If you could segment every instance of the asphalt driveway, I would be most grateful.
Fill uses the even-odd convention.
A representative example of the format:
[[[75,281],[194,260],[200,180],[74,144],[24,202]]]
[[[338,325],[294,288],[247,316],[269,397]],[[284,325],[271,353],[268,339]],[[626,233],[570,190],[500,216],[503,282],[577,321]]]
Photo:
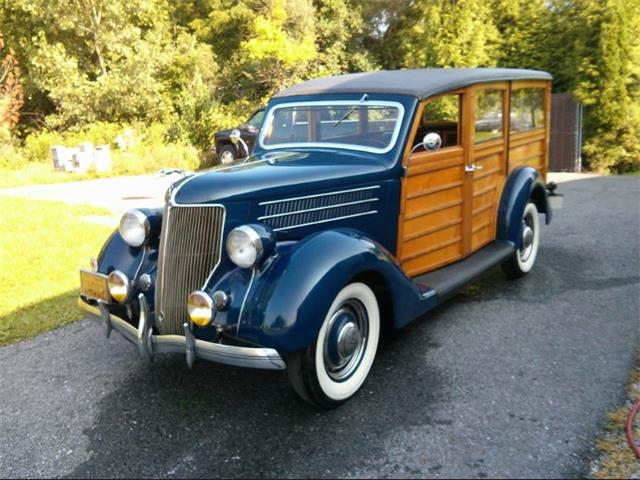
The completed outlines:
[[[273,477],[494,477],[575,477],[587,474],[595,440],[607,415],[620,401],[634,353],[640,345],[640,177],[592,177],[563,183],[559,189],[566,194],[565,207],[543,232],[538,264],[527,278],[509,283],[497,269],[443,306],[395,336],[381,350],[363,391],[343,408],[323,413],[303,404],[288,387],[285,373],[253,371],[199,362],[189,371],[180,356],[160,356],[151,365],[139,359],[136,350],[116,334],[106,341],[97,322],[90,319],[0,350],[0,477],[148,477],[268,476]]]

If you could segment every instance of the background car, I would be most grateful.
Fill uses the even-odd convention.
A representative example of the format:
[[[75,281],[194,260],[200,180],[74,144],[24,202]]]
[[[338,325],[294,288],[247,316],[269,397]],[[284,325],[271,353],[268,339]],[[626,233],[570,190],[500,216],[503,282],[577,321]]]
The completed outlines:
[[[258,134],[264,118],[265,108],[261,107],[255,111],[246,122],[236,128],[240,130],[242,138],[246,143],[249,148],[249,152],[245,152],[241,145],[236,145],[230,140],[230,135],[234,128],[219,131],[214,134],[214,139],[218,162],[221,164],[228,164],[239,158],[247,157],[253,149]]]

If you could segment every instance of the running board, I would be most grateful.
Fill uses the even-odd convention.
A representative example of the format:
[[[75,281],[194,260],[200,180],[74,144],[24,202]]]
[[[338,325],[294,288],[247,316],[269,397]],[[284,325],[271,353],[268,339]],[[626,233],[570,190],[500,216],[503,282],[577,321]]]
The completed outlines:
[[[472,281],[482,274],[505,261],[515,252],[514,245],[504,241],[495,241],[465,259],[434,271],[413,278],[412,280],[420,290],[431,289],[437,293],[439,302],[441,302]]]

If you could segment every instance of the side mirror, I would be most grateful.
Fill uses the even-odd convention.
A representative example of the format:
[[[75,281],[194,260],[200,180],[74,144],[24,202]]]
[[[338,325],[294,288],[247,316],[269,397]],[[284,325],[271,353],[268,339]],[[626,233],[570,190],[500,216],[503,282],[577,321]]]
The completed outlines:
[[[230,134],[230,140],[234,145],[238,144],[241,139],[241,134],[240,130],[236,128],[235,130],[234,128]]]
[[[425,150],[429,151],[433,151],[437,150],[441,147],[442,143],[441,136],[434,132],[429,132],[424,136],[422,144]]]

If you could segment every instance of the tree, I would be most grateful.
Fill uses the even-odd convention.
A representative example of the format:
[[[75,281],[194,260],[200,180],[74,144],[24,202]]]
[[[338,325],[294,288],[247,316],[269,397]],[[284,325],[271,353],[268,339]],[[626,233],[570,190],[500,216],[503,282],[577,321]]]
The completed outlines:
[[[10,132],[18,123],[20,116],[20,110],[24,102],[23,88],[20,78],[21,74],[18,61],[13,50],[5,47],[2,33],[0,31],[0,143],[7,142],[10,138]]]
[[[207,17],[195,19],[189,23],[199,40],[211,45],[219,71],[219,86],[217,93],[224,104],[232,104],[240,101],[243,105],[255,105],[264,102],[276,91],[307,76],[317,52],[315,40],[314,10],[310,0],[212,0]]]
[[[322,76],[359,71],[370,71],[377,67],[373,55],[367,49],[365,43],[365,33],[366,23],[363,16],[363,7],[354,2],[348,2],[344,0],[314,0],[316,39],[317,53],[312,70],[312,76]]]
[[[171,24],[168,5],[162,0],[16,0],[3,5],[5,22],[9,25],[11,34],[29,60],[27,77],[30,91],[46,97],[49,107],[43,101],[39,107],[46,112],[48,126],[64,128],[96,121],[119,122],[143,121],[150,122],[166,122],[171,118],[175,109],[174,101],[195,77],[210,84],[213,77],[208,71],[215,71],[211,48],[196,42],[193,35]]]
[[[582,0],[578,3],[586,32],[590,32],[580,50],[580,61],[577,66],[578,80],[575,87],[575,96],[585,107],[585,132],[587,139],[584,146],[586,158],[592,168],[601,171],[613,170],[621,172],[640,169],[640,37],[640,0],[608,0],[604,2]]]
[[[495,65],[499,39],[498,32],[492,21],[490,4],[483,0],[418,0],[408,4],[396,17],[385,33],[385,51],[383,55],[384,65],[393,68],[440,67],[471,67]]]
[[[554,33],[549,27],[551,19],[551,9],[547,8],[548,0],[492,0],[491,6],[493,21],[499,33],[500,41],[500,47],[496,52],[499,66],[519,68],[532,68],[547,69],[549,50],[554,49],[548,43],[549,36]]]

